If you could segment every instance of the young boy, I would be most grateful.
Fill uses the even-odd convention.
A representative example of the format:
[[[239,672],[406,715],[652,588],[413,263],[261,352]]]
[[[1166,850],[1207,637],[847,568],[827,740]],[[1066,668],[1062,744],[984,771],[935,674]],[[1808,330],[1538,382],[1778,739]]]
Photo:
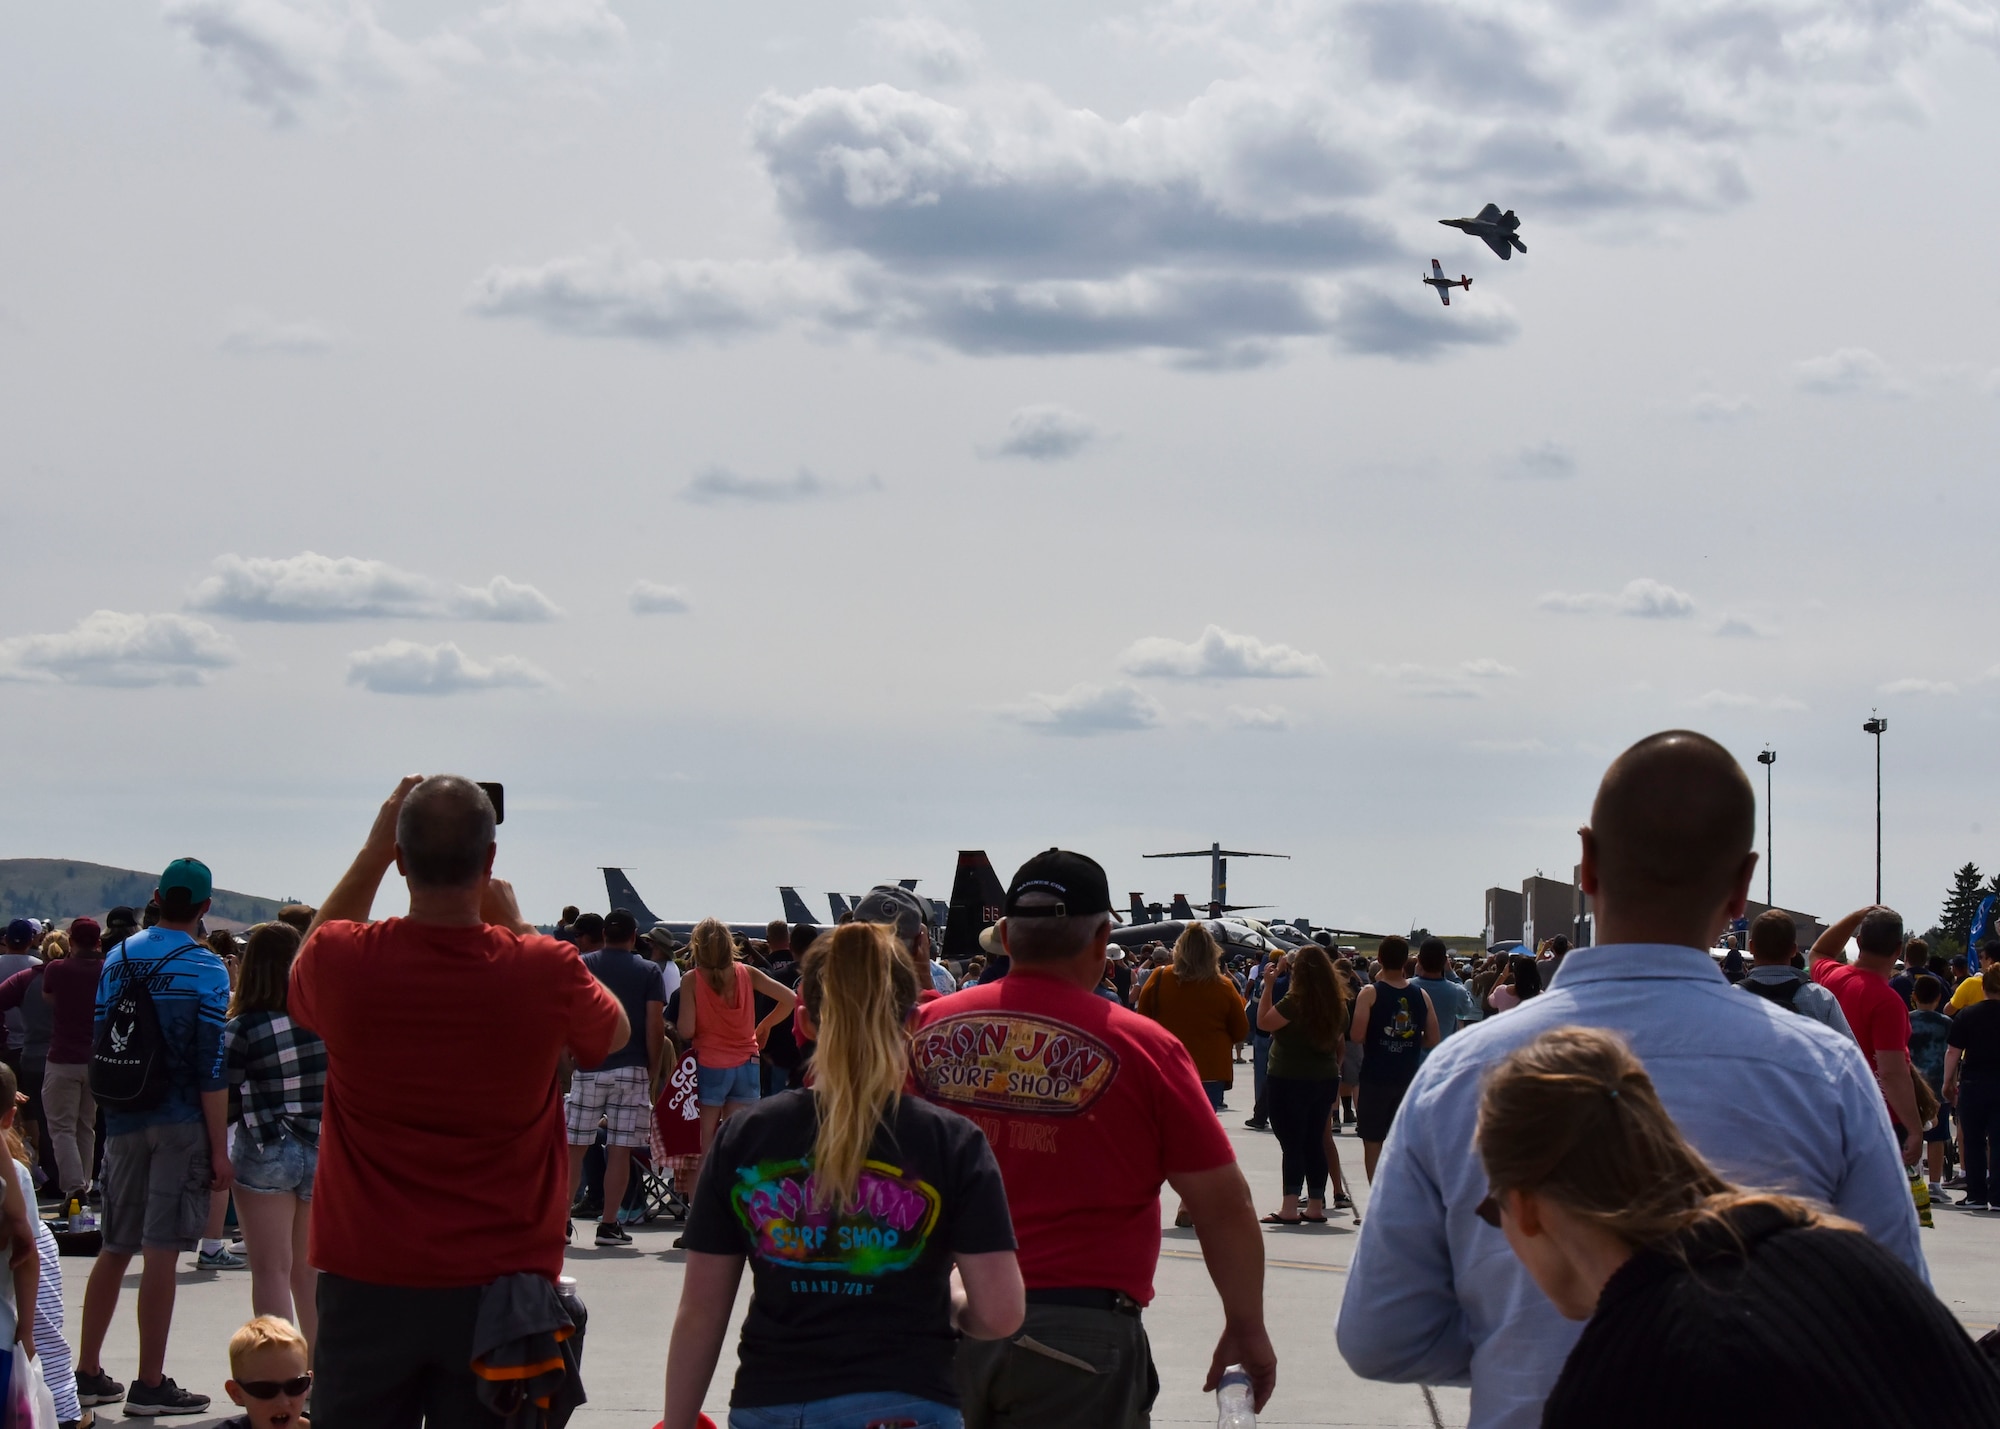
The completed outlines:
[[[1952,1107],[1942,1099],[1946,1042],[1953,1020],[1938,1009],[1944,989],[1940,980],[1927,972],[1915,976],[1912,985],[1913,1010],[1910,1014],[1909,1058],[1914,1071],[1923,1076],[1940,1099],[1940,1110],[1935,1125],[1925,1132],[1929,1193],[1934,1200],[1941,1196],[1946,1147],[1950,1134]]]
[[[248,1412],[225,1422],[218,1429],[298,1429],[311,1423],[304,1411],[312,1385],[306,1340],[291,1323],[275,1316],[259,1316],[238,1330],[229,1342],[231,1377],[224,1386],[231,1401]]]

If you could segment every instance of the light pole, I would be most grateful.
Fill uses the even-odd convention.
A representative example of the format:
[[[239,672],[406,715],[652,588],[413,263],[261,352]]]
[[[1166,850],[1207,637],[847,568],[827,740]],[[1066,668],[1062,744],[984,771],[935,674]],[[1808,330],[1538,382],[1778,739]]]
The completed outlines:
[[[1767,907],[1774,907],[1772,892],[1772,786],[1773,768],[1777,757],[1775,751],[1768,746],[1757,755],[1757,761],[1767,769],[1767,791],[1766,808],[1767,820],[1765,861],[1767,878]]]
[[[1863,730],[1876,738],[1876,863],[1875,902],[1880,905],[1882,897],[1882,793],[1881,736],[1888,728],[1886,717],[1874,716],[1863,724]]]

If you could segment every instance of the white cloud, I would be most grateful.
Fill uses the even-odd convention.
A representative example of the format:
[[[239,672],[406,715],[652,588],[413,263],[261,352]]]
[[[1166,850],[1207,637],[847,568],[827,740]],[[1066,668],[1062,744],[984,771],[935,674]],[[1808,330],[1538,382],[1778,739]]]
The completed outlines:
[[[1803,712],[1808,707],[1798,700],[1783,696],[1763,696],[1713,689],[1685,703],[1695,708],[1713,711]]]
[[[1481,699],[1495,681],[1519,678],[1519,670],[1490,658],[1477,658],[1444,669],[1413,663],[1372,666],[1371,673],[1402,688],[1411,694],[1427,698],[1452,699]]]
[[[1903,678],[1878,686],[1878,692],[1884,695],[1904,695],[1908,694],[1940,696],[1954,696],[1960,693],[1959,685],[1948,681],[1935,681],[1917,678]]]
[[[320,325],[305,321],[285,322],[274,319],[263,313],[243,313],[234,319],[218,344],[222,351],[239,355],[320,356],[331,352],[335,344],[332,335]]]
[[[700,471],[679,494],[683,500],[702,505],[735,504],[762,505],[799,503],[838,497],[882,489],[880,479],[872,476],[858,483],[841,483],[825,479],[802,467],[789,478],[749,477],[720,466],[713,466]]]
[[[1019,458],[1043,462],[1059,461],[1076,455],[1102,438],[1099,428],[1087,418],[1057,404],[1039,404],[1019,408],[1009,416],[1005,437],[980,451],[985,456]]]
[[[546,688],[555,683],[549,675],[521,657],[504,655],[483,663],[466,656],[454,642],[429,645],[398,639],[350,655],[346,682],[380,694],[443,695],[503,688]]]
[[[98,609],[64,633],[19,636],[0,640],[0,680],[131,687],[202,684],[209,671],[236,664],[241,655],[232,641],[207,623],[176,614],[131,614]]]
[[[1748,397],[1723,395],[1712,391],[1703,391],[1689,398],[1686,411],[1697,422],[1720,424],[1738,421],[1755,413],[1755,405]]]
[[[215,559],[212,573],[189,593],[188,608],[244,620],[275,621],[324,621],[381,618],[421,618],[519,622],[554,620],[561,610],[536,588],[496,574],[485,586],[454,585],[395,568],[379,560],[327,557],[308,551],[292,557],[270,558],[226,554]]]
[[[877,17],[863,20],[856,29],[860,39],[913,69],[921,78],[937,84],[959,84],[971,79],[977,70],[985,48],[977,33],[951,26],[931,16],[914,14],[897,17]]]
[[[1499,473],[1502,477],[1529,480],[1561,480],[1574,476],[1576,469],[1576,456],[1565,446],[1551,438],[1521,449],[1501,463]]]
[[[1650,578],[1639,578],[1631,581],[1617,594],[1589,592],[1546,592],[1536,601],[1538,609],[1565,614],[1591,614],[1610,613],[1637,618],[1672,619],[1691,617],[1697,610],[1695,599],[1686,593]]]
[[[1770,638],[1772,633],[1745,617],[1725,615],[1716,628],[1715,633],[1719,637],[1754,639]]]
[[[634,614],[675,614],[688,612],[692,607],[684,588],[660,584],[642,579],[633,584],[628,596],[629,607]]]
[[[1826,396],[1861,396],[1888,399],[1903,399],[1914,395],[1913,385],[1892,371],[1884,359],[1866,348],[1841,348],[1824,356],[1805,360],[1796,365],[1798,386],[1810,393]]]
[[[1015,722],[1053,734],[1079,736],[1150,729],[1164,722],[1164,710],[1154,699],[1130,684],[1103,686],[1081,682],[1060,695],[1032,693],[1025,702],[1002,713]]]
[[[1211,623],[1194,642],[1184,642],[1158,636],[1139,639],[1119,658],[1120,669],[1131,675],[1194,679],[1303,678],[1324,675],[1328,669],[1321,658],[1286,645],[1267,643],[1253,636],[1230,632]]]
[[[1228,707],[1225,713],[1228,723],[1235,728],[1263,732],[1283,732],[1293,727],[1293,719],[1289,712],[1281,707],[1249,707],[1232,705]]]

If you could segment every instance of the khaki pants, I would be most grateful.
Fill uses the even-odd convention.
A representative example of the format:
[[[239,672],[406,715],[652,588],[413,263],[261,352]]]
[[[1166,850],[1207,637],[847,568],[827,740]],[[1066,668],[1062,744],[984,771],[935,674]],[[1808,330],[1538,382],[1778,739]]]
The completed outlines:
[[[1140,1318],[1110,1310],[1029,1304],[1021,1329],[1007,1341],[962,1340],[954,1365],[966,1429],[1147,1429],[1159,1383]]]
[[[89,1064],[60,1064],[47,1063],[41,1100],[48,1119],[48,1131],[56,1162],[57,1181],[66,1198],[80,1196],[88,1186],[94,1156],[96,1103],[88,1084]]]

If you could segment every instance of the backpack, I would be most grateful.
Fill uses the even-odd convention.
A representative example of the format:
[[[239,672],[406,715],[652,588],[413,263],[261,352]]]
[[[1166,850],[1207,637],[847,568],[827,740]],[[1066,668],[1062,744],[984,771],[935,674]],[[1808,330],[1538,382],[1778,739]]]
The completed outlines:
[[[142,966],[129,959],[120,963],[122,982],[93,1041],[88,1078],[93,1097],[110,1111],[143,1112],[160,1105],[172,1087],[172,1071],[157,1009],[148,982],[162,967],[198,944],[192,941]],[[134,965],[145,967],[144,974],[134,976]]]
[[[1801,1015],[1805,1015],[1795,1004],[1798,992],[1806,983],[1800,979],[1792,979],[1782,983],[1771,983],[1746,977],[1737,987]]]

